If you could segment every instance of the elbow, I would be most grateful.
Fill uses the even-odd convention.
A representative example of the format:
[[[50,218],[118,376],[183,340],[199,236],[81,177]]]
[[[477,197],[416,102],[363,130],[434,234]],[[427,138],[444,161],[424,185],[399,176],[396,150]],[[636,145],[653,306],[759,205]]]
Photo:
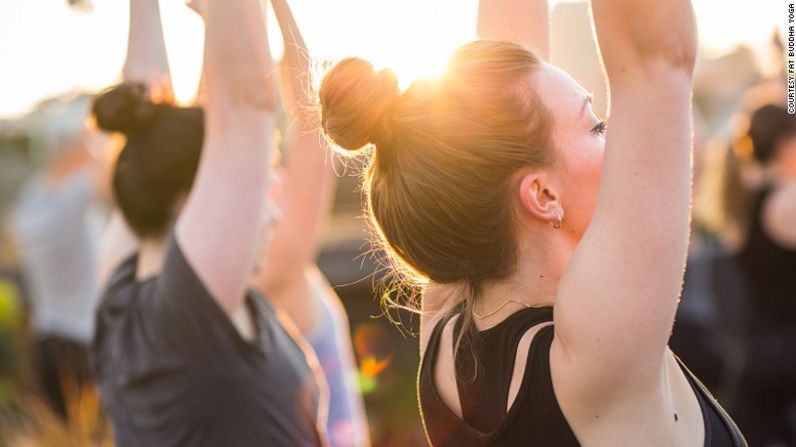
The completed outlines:
[[[308,264],[303,258],[292,254],[292,250],[269,249],[265,254],[261,260],[258,272],[255,276],[255,281],[265,292],[272,293],[278,293],[301,279]]]
[[[230,79],[231,83],[230,88],[233,93],[230,97],[236,104],[255,109],[271,112],[275,112],[277,107],[277,92],[272,73],[263,73],[261,70],[254,73],[242,73],[240,76]]]
[[[697,46],[695,40],[694,42],[684,43],[680,43],[676,45],[672,45],[672,47],[661,53],[660,57],[665,65],[671,69],[686,73],[690,76],[693,75],[697,57]]]
[[[605,60],[605,68],[609,79],[619,79],[636,78],[640,76],[644,79],[652,79],[663,82],[667,79],[678,79],[690,82],[693,78],[697,52],[695,46],[691,47],[687,45],[674,45],[664,49],[659,48],[652,50],[640,48],[619,58],[611,60]]]
[[[267,265],[263,267],[256,273],[252,279],[252,285],[261,292],[270,297],[279,297],[287,290],[291,289],[303,279],[303,270],[280,265],[276,266]]]
[[[657,75],[661,73],[675,73],[692,77],[696,63],[698,51],[696,33],[692,31],[684,32],[672,31],[668,33],[663,33],[653,38],[647,35],[641,36],[632,33],[624,36],[621,40],[609,41],[602,50],[605,68],[609,76],[615,75],[622,76],[626,74],[639,72],[648,75]]]
[[[242,58],[238,55],[229,55],[223,57],[211,58],[206,57],[205,71],[206,91],[209,99],[214,97],[217,101],[207,101],[224,103],[230,106],[273,112],[277,109],[277,93],[273,68],[266,63],[257,64],[249,59]]]
[[[655,66],[655,68],[684,73],[692,77],[697,59],[697,39],[695,33],[672,33],[654,40],[653,45],[642,47],[638,49],[639,58]]]

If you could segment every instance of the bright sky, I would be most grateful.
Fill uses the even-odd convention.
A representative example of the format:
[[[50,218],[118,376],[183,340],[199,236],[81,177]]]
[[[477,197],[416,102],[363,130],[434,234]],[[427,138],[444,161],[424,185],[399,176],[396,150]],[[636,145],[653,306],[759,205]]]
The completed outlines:
[[[93,12],[85,13],[69,9],[66,0],[1,0],[0,5],[0,118],[18,116],[40,100],[75,88],[97,90],[117,82],[125,54],[128,22],[127,0],[93,0]],[[379,67],[393,67],[403,82],[415,76],[432,74],[441,68],[448,54],[458,45],[475,37],[477,0],[304,0],[290,2],[314,57],[333,59],[353,55],[366,58]],[[725,52],[742,41],[757,46],[769,38],[775,25],[786,16],[785,1],[730,2],[725,0],[693,0],[698,18],[702,44],[713,54]],[[202,25],[200,20],[178,0],[161,0],[161,11],[175,89],[178,99],[188,100],[195,92],[201,60]],[[273,46],[278,46],[281,41],[273,39]]]

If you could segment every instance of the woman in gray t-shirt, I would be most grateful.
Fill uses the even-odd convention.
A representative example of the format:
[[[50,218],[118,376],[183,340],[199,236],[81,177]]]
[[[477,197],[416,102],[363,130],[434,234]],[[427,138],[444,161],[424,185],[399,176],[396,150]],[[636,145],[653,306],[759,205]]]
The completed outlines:
[[[112,421],[118,446],[183,446],[188,445],[299,446],[325,444],[325,406],[317,377],[317,363],[311,353],[291,336],[291,331],[267,303],[247,288],[265,226],[270,225],[272,214],[262,212],[271,176],[271,148],[276,100],[271,59],[259,0],[209,0],[201,11],[206,23],[204,67],[205,109],[170,106],[167,70],[156,0],[131,0],[130,46],[124,71],[126,83],[104,92],[93,105],[97,123],[103,130],[121,133],[127,138],[113,172],[113,195],[121,213],[111,221],[100,266],[104,289],[93,348],[102,399]]]

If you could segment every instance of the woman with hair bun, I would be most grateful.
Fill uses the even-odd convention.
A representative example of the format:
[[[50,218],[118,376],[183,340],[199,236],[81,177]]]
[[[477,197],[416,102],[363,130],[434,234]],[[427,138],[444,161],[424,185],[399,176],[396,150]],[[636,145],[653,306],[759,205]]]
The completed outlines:
[[[100,279],[104,289],[93,348],[102,401],[112,421],[117,446],[326,446],[324,397],[316,359],[267,301],[249,287],[251,274],[276,213],[269,202],[276,95],[262,7],[260,0],[207,0],[200,9],[206,24],[203,76],[205,105],[202,109],[178,107],[151,99],[153,91],[169,97],[168,73],[156,0],[131,0],[131,28],[124,84],[107,90],[96,99],[93,110],[100,128],[124,134],[125,142],[113,172],[113,195],[121,214],[114,217],[106,234]]]
[[[724,411],[667,347],[682,283],[689,233],[691,165],[691,89],[696,47],[694,17],[689,0],[666,1],[592,0],[594,25],[611,90],[611,133],[590,108],[590,95],[563,71],[544,61],[548,52],[547,9],[545,0],[494,0],[481,3],[479,33],[491,39],[519,39],[539,52],[518,43],[480,40],[463,46],[453,55],[446,73],[438,80],[417,81],[401,93],[392,75],[358,59],[344,59],[325,75],[319,93],[322,126],[329,139],[343,148],[372,154],[364,183],[370,215],[381,242],[407,280],[425,286],[421,299],[419,398],[426,435],[433,446],[628,446],[632,445],[745,446],[743,437]]]

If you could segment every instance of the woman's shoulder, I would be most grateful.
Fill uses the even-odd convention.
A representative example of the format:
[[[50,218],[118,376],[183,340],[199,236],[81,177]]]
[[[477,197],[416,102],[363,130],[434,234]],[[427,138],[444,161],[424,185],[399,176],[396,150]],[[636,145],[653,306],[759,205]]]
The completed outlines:
[[[123,260],[113,271],[103,290],[103,302],[108,298],[118,294],[120,291],[138,284],[136,276],[138,257],[138,253],[133,253]]]

